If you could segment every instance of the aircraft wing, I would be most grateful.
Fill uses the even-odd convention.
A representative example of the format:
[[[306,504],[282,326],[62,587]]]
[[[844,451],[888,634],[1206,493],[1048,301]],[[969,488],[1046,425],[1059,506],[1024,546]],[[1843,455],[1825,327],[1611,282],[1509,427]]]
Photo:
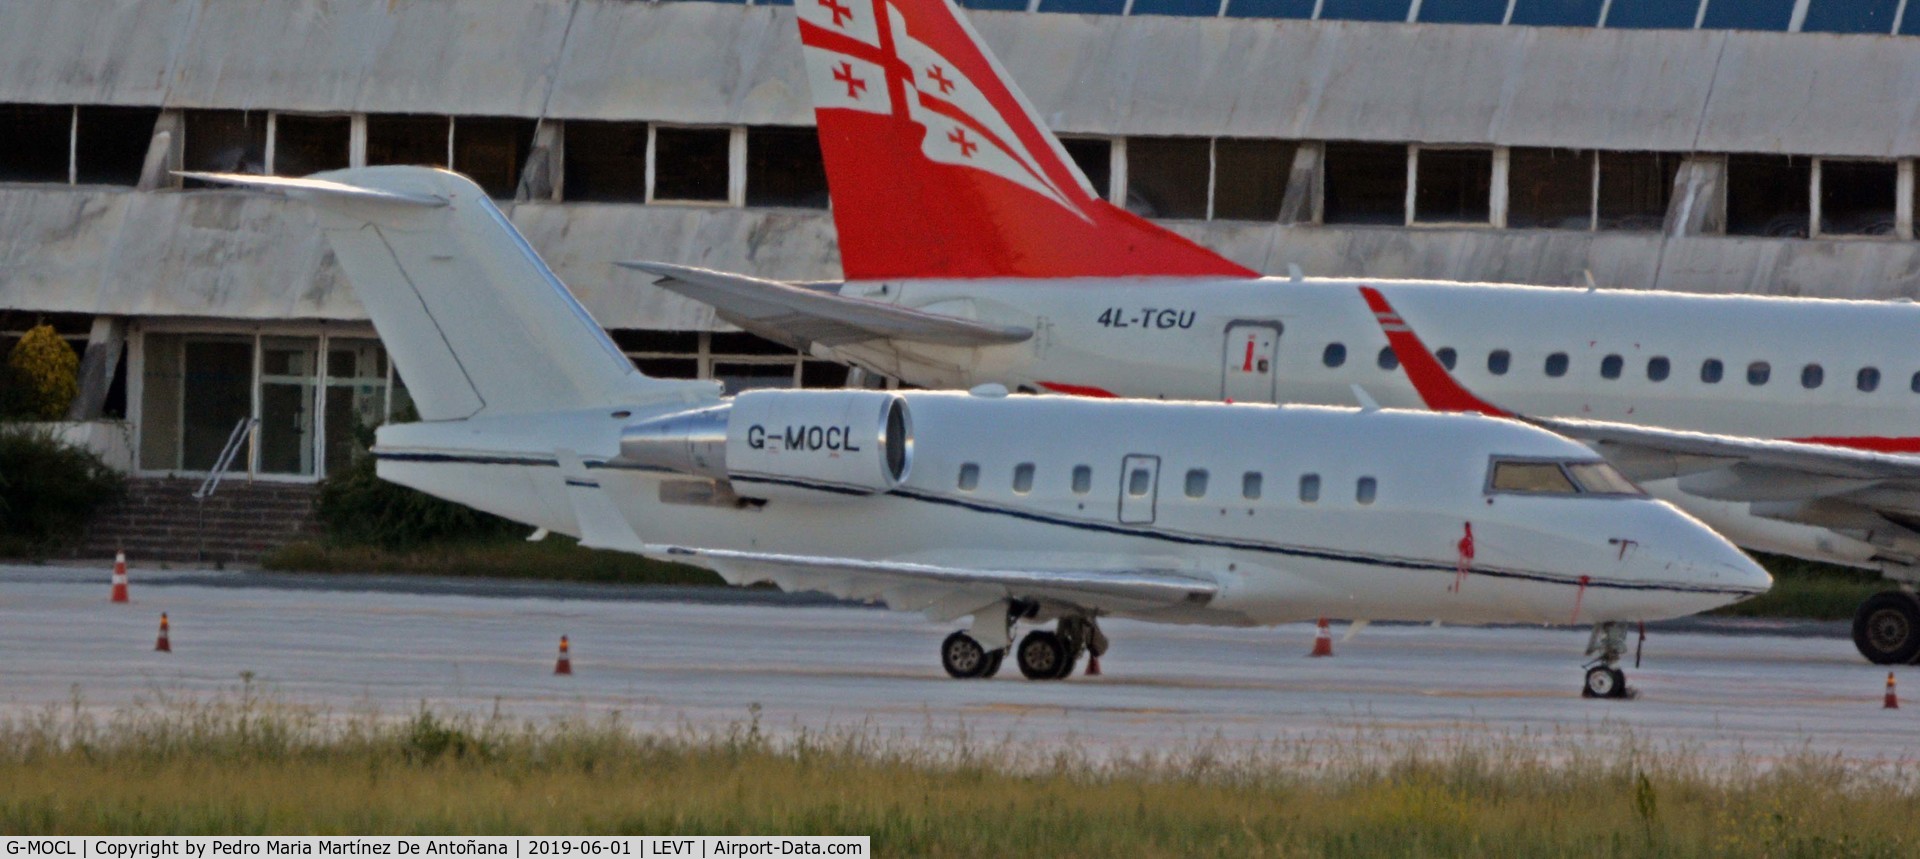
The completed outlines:
[[[666,546],[664,554],[712,568],[731,584],[742,585],[770,582],[788,591],[819,591],[845,599],[885,602],[892,609],[925,612],[930,618],[943,621],[965,616],[1012,598],[1058,603],[1100,612],[1139,611],[1208,603],[1220,588],[1214,581],[1167,571],[1023,569],[955,566]]]
[[[657,285],[714,307],[721,318],[757,335],[802,349],[813,343],[834,346],[879,339],[889,339],[950,346],[977,346],[1023,342],[1033,336],[1032,328],[994,325],[791,285],[786,283],[693,267],[646,261],[626,261],[616,265],[660,276]]]

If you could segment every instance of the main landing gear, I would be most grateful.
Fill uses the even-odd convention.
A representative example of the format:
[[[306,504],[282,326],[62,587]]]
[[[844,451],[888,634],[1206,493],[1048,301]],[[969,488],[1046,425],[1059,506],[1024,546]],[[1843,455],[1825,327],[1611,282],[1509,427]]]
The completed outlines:
[[[1907,664],[1920,661],[1920,597],[1909,591],[1897,590],[1877,593],[1863,602],[1856,612],[1852,629],[1854,641],[1859,652],[1874,664],[1886,665]]]
[[[1034,630],[1022,637],[1012,649],[1016,663],[1022,675],[1031,680],[1058,680],[1070,677],[1082,653],[1105,654],[1109,642],[1092,617],[1064,617],[1059,620],[1055,630]],[[1007,653],[1005,649],[990,650],[967,631],[956,631],[945,639],[941,648],[942,664],[949,675],[958,679],[994,677]]]
[[[1596,623],[1590,638],[1586,653],[1595,658],[1588,664],[1581,696],[1587,698],[1631,698],[1638,694],[1627,686],[1625,674],[1618,665],[1625,652],[1627,625],[1621,622]]]

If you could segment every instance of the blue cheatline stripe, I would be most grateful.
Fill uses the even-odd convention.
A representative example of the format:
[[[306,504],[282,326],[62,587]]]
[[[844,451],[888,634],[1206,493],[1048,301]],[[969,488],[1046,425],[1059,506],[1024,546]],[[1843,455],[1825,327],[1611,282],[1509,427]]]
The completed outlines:
[[[761,474],[735,473],[729,472],[729,482],[787,486],[837,494],[860,496],[880,494],[873,490],[852,485],[820,482],[804,481],[770,476]]]
[[[1182,544],[1381,567],[1458,574],[1457,565],[1414,558],[1369,555],[1298,546],[1238,540],[1083,520],[994,505],[900,487],[884,493],[890,496],[1061,527]],[[1762,591],[1752,589],[1669,583],[1609,581],[1590,577],[1585,587],[1598,589],[1754,596]],[[456,454],[379,453],[378,458],[402,461],[499,465],[541,465],[558,467],[557,461],[535,457],[471,456]],[[1568,586],[1580,586],[1579,577],[1476,565],[1469,574]],[[839,485],[753,475],[738,478],[738,482],[753,482],[783,485],[835,494],[871,495],[875,493]]]
[[[570,478],[566,478],[565,481],[566,486],[589,488],[600,488],[600,483],[593,481]]]

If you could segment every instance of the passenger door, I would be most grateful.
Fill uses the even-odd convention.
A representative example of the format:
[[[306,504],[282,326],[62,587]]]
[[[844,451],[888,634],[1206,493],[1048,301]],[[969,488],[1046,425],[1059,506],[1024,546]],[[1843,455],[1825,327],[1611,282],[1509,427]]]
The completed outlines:
[[[1123,524],[1149,524],[1154,523],[1157,493],[1157,480],[1160,461],[1159,457],[1146,455],[1129,455],[1124,457],[1120,475],[1120,491],[1118,519]]]
[[[1277,345],[1282,332],[1281,324],[1274,321],[1242,321],[1231,322],[1225,332],[1222,369],[1221,399],[1237,402],[1275,402]]]

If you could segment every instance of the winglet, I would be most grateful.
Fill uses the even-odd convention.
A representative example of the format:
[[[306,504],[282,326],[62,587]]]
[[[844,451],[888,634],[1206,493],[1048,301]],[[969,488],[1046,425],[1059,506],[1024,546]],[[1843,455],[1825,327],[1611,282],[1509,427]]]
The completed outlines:
[[[1515,417],[1514,413],[1484,401],[1458,383],[1411,329],[1376,288],[1361,285],[1360,291],[1385,333],[1396,356],[1427,407],[1436,411],[1455,412],[1476,412],[1497,417]]]

